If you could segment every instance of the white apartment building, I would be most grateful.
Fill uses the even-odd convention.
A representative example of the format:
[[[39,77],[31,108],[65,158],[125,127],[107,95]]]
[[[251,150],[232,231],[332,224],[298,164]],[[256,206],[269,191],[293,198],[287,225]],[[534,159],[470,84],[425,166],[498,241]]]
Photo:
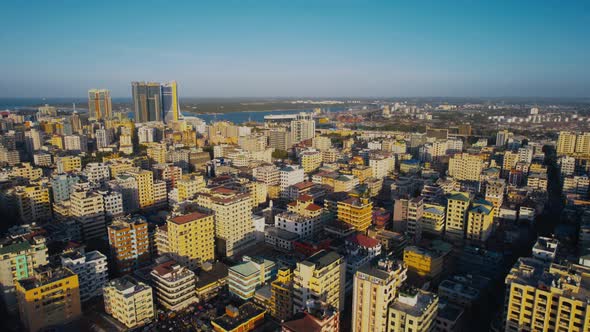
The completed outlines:
[[[86,301],[97,296],[102,295],[102,289],[108,280],[108,274],[107,259],[105,255],[98,251],[93,251],[86,253],[82,253],[78,251],[69,251],[60,256],[62,266],[68,268],[78,275],[80,291],[80,297],[82,302]]]

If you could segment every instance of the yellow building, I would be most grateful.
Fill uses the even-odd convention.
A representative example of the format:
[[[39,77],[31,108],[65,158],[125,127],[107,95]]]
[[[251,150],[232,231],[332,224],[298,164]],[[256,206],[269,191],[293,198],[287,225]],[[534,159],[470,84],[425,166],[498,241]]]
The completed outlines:
[[[505,151],[504,154],[502,167],[503,173],[508,174],[509,171],[513,169],[518,161],[519,156],[517,152],[507,151]]]
[[[396,297],[399,288],[406,279],[407,268],[402,262],[385,259],[381,259],[376,264],[370,263],[360,268],[354,275],[353,290],[352,323],[352,330],[356,332],[387,332],[387,320],[388,306]]]
[[[445,255],[441,252],[416,246],[409,246],[404,248],[403,259],[408,268],[408,270],[412,275],[416,275],[420,277],[425,277],[429,279],[435,279],[439,277],[442,272],[443,268]]]
[[[205,262],[214,260],[215,237],[214,222],[214,215],[195,212],[189,214],[172,218],[167,221],[168,243],[168,249],[173,259],[181,264],[190,268],[195,269]]]
[[[56,147],[61,150],[64,150],[63,137],[59,135],[54,135],[50,138],[49,143],[52,145]]]
[[[0,288],[4,305],[10,312],[14,312],[17,307],[17,303],[15,289],[15,284],[17,280],[30,277],[34,274],[34,269],[40,266],[48,264],[48,250],[46,244],[46,239],[42,236],[36,236],[31,238],[17,237],[4,238],[0,244]]]
[[[127,174],[135,178],[138,188],[139,207],[142,208],[148,207],[154,205],[155,202],[154,197],[153,178],[153,174],[151,171],[138,169],[138,170],[127,171]]]
[[[362,197],[349,197],[348,199],[337,202],[338,219],[352,226],[357,230],[363,232],[369,227],[372,221],[372,214],[373,204],[368,198]]]
[[[589,132],[585,132],[577,135],[576,140],[575,153],[578,155],[586,156],[590,155],[590,134]]]
[[[335,307],[338,311],[342,311],[344,307],[345,275],[346,270],[344,258],[337,253],[332,251],[322,250],[302,261],[297,263],[294,273],[293,299],[294,311],[305,309],[307,301],[313,299],[323,301]]]
[[[132,161],[128,159],[119,158],[117,159],[112,159],[107,162],[107,164],[109,168],[111,176],[111,178],[115,178],[120,174],[134,169],[134,166]]]
[[[428,233],[432,235],[442,235],[444,230],[446,214],[446,209],[443,205],[425,203],[423,207],[422,216],[418,221],[422,233]]]
[[[152,143],[148,146],[147,151],[147,155],[153,164],[166,163],[166,161],[167,149],[165,144],[153,143]]]
[[[33,168],[30,163],[23,163],[15,166],[11,169],[10,174],[11,177],[26,179],[33,181],[42,177],[43,173],[41,168]]]
[[[300,156],[301,165],[306,173],[309,173],[314,171],[321,167],[322,161],[322,155],[320,151],[304,151]]]
[[[52,214],[49,190],[45,182],[37,182],[27,186],[19,186],[15,187],[15,194],[21,220],[25,223],[37,222],[51,220]]]
[[[469,207],[471,199],[468,193],[462,192],[454,192],[447,200],[447,205],[445,234],[446,238],[455,241],[462,241],[464,238],[466,225],[467,211]]]
[[[17,299],[19,311],[20,319],[26,330],[35,332],[47,327],[55,325],[61,325],[77,318],[81,315],[81,307],[78,276],[69,269],[62,267],[51,267],[47,265],[46,266],[35,269],[35,275],[29,278],[18,280],[16,284]]]
[[[226,188],[220,188],[215,190],[209,198],[210,205],[210,209],[215,212],[215,233],[217,241],[217,250],[223,256],[233,256],[255,244],[254,226],[252,222],[251,208],[252,208],[251,198],[249,193],[242,193]],[[206,195],[198,195],[198,202],[201,197]],[[203,204],[207,204],[206,200],[202,200]]]
[[[588,267],[573,264],[567,266],[543,262],[534,258],[520,258],[505,279],[508,297],[505,309],[505,331],[565,331],[578,332],[590,330],[590,312],[588,304],[588,290],[590,271]]]
[[[271,284],[271,315],[276,319],[280,321],[286,320],[293,315],[293,272],[288,268],[285,267],[278,270],[277,277]]]
[[[484,242],[491,236],[494,217],[494,208],[492,203],[484,200],[478,200],[473,202],[472,208],[468,210],[467,219],[466,237],[468,241],[480,242]]]
[[[556,151],[558,155],[566,155],[573,154],[576,149],[576,144],[577,136],[575,132],[560,131],[557,143]]]
[[[366,179],[372,177],[372,172],[373,172],[371,167],[362,165],[358,165],[352,169],[352,175],[358,178],[360,184],[364,183]]]
[[[481,156],[476,155],[472,155],[465,153],[455,155],[455,156],[449,159],[449,166],[448,171],[449,175],[457,180],[480,181],[480,176],[484,168],[484,163]]]
[[[187,174],[182,177],[182,179],[176,182],[175,187],[178,191],[178,202],[183,201],[191,198],[201,189],[205,187],[205,182],[202,175],[196,174]]]
[[[248,189],[250,193],[252,205],[252,208],[259,207],[257,206],[261,204],[266,202],[268,194],[267,187],[265,183],[257,181],[248,181],[245,185]]]
[[[504,179],[494,179],[496,180],[491,180],[486,183],[485,199],[493,204],[494,210],[494,216],[499,216],[499,212],[501,207],[503,203],[504,194],[506,186],[506,183]]]
[[[429,292],[412,288],[401,289],[398,298],[388,307],[388,331],[395,332],[428,332],[434,330],[436,317],[438,312],[438,295]]]
[[[103,289],[105,308],[105,312],[124,324],[128,329],[133,329],[149,323],[154,317],[154,310],[152,290],[153,288],[128,276],[117,279],[111,280]]]
[[[64,173],[68,173],[76,171],[78,172],[81,171],[82,167],[82,162],[80,157],[76,156],[66,156],[62,157],[58,157],[56,160],[57,171],[59,174]]]

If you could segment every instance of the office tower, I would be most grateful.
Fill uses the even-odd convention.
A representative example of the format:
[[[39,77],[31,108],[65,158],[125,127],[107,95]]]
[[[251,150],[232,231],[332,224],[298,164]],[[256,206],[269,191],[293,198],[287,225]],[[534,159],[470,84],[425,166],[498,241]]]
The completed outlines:
[[[420,222],[422,219],[424,211],[424,197],[419,196],[409,200],[408,204],[406,234],[416,243],[420,240],[422,235],[421,224]]]
[[[389,307],[388,322],[388,331],[405,332],[425,332],[434,330],[436,317],[438,312],[438,295],[429,292],[412,288],[405,288],[400,290],[399,295]]]
[[[455,241],[462,241],[465,234],[467,211],[469,207],[471,199],[468,193],[460,192],[455,192],[447,199],[447,215],[445,235],[448,239]]]
[[[78,135],[68,135],[64,137],[64,149],[69,151],[82,152],[86,152],[88,151],[87,142],[87,138],[86,136]]]
[[[559,165],[559,169],[561,177],[570,176],[570,175],[574,175],[575,172],[576,160],[574,157],[568,156],[563,156],[558,159],[557,164]]]
[[[46,182],[40,182],[25,186],[19,186],[15,187],[16,200],[20,217],[22,223],[42,222],[51,220],[52,214],[49,192],[49,189]]]
[[[524,258],[520,257],[505,279],[507,298],[505,305],[505,331],[589,331],[590,323],[588,319],[588,271],[587,267],[572,264],[562,265],[545,262],[535,258]]]
[[[310,139],[315,136],[315,121],[311,113],[306,113],[302,112],[297,114],[295,119],[290,123],[292,140],[293,143],[298,143],[304,140]]]
[[[81,301],[84,302],[98,296],[102,295],[102,289],[108,280],[107,257],[98,251],[92,251],[87,253],[83,253],[79,251],[70,249],[70,250],[60,255],[61,264],[64,268],[68,268],[78,276],[80,296]]]
[[[360,232],[364,232],[370,225],[372,220],[372,212],[373,204],[367,197],[349,197],[348,198],[337,203],[337,212],[338,220],[350,225]]]
[[[494,208],[492,203],[481,199],[473,202],[472,207],[468,210],[467,219],[466,238],[470,241],[483,243],[488,239],[492,232],[493,220],[494,216],[493,212]]]
[[[265,165],[257,167],[252,170],[253,176],[256,180],[261,182],[267,185],[272,186],[278,185],[280,177],[279,170],[275,165]]]
[[[403,263],[388,259],[381,259],[375,263],[367,263],[354,274],[352,314],[352,331],[359,332],[387,332],[387,313],[389,304],[395,299],[398,289],[407,277],[406,275],[407,269]]]
[[[252,135],[250,136],[240,136],[238,139],[238,145],[244,150],[251,152],[257,152],[264,151],[267,146],[267,137],[260,135]]]
[[[316,136],[313,138],[313,142],[312,144],[314,148],[319,150],[321,151],[328,150],[332,148],[332,142],[330,137],[326,136]]]
[[[557,155],[563,155],[574,154],[576,147],[576,143],[577,137],[575,132],[560,131],[558,139],[556,149]]]
[[[77,172],[81,171],[82,161],[80,157],[74,156],[66,156],[62,157],[57,157],[55,162],[57,167],[57,173],[60,174],[66,173]]]
[[[35,269],[34,275],[16,282],[16,288],[20,319],[26,330],[31,331],[38,331],[50,326],[62,325],[78,318],[81,314],[81,307],[78,276],[69,269],[62,267],[52,267],[47,265]]]
[[[156,128],[152,127],[143,126],[138,129],[138,135],[139,143],[141,144],[146,143],[150,143],[155,141],[157,136],[156,133]]]
[[[274,128],[269,130],[269,147],[275,149],[287,151],[291,148],[292,144],[292,138],[290,132],[285,128]]]
[[[112,115],[112,106],[110,94],[110,91],[105,89],[92,89],[88,91],[88,106],[89,114],[90,118],[94,118],[98,121],[103,120],[107,120],[111,119]]]
[[[217,244],[216,242],[218,252],[223,256],[232,256],[255,244],[255,237],[251,214],[251,199],[248,193],[243,193],[231,192],[233,193],[224,194],[211,197],[211,210],[215,212],[215,229]]]
[[[123,206],[123,198],[121,193],[117,191],[111,190],[99,190],[98,193],[103,196],[104,208],[105,217],[107,217],[110,221],[114,217],[122,215],[124,211]]]
[[[96,145],[98,149],[105,148],[107,147],[112,143],[113,139],[112,129],[108,128],[102,128],[96,130],[95,135],[96,141]]]
[[[70,213],[73,219],[77,221],[81,226],[84,238],[87,240],[101,238],[106,235],[106,227],[104,211],[104,197],[97,192],[81,189],[83,190],[76,190],[70,194]]]
[[[297,263],[294,273],[293,304],[295,312],[301,311],[305,309],[308,300],[320,300],[329,304],[335,307],[337,311],[342,311],[344,307],[345,276],[346,264],[343,257],[336,252],[322,250],[302,261]]]
[[[108,227],[108,236],[111,253],[116,269],[119,274],[127,274],[140,267],[147,265],[150,261],[149,244],[148,225],[145,219],[139,215],[132,217],[128,217],[115,219]]]
[[[184,266],[194,269],[200,266],[205,262],[214,260],[215,242],[215,220],[213,215],[196,212],[185,215],[171,218],[167,221],[168,243],[168,249],[172,258]]]
[[[284,267],[278,270],[277,277],[271,284],[271,315],[276,319],[280,321],[284,321],[293,315],[293,274],[290,268]]]
[[[322,163],[322,155],[320,151],[305,151],[301,153],[300,157],[301,167],[304,169],[305,173],[309,173],[314,171],[321,167]]]
[[[80,134],[82,130],[82,123],[79,115],[75,110],[70,117],[71,127],[72,125],[72,131],[75,133]]]
[[[480,156],[463,153],[454,156],[449,159],[449,167],[448,169],[449,175],[457,180],[480,181],[480,176],[484,168],[484,163]]]
[[[171,82],[162,84],[161,88],[163,117],[165,122],[176,121],[180,120],[181,118],[180,108],[178,100],[177,85],[176,80]]]
[[[0,242],[0,251],[3,253],[0,256],[0,288],[4,305],[9,311],[14,311],[17,305],[15,287],[15,282],[20,279],[27,278],[34,274],[34,269],[40,266],[48,264],[48,252],[44,236],[36,236],[31,238],[19,237],[11,237],[3,238]]]
[[[105,307],[105,312],[124,324],[128,328],[132,329],[150,323],[154,317],[154,309],[152,291],[151,287],[128,276],[109,281],[103,290]]]
[[[42,133],[37,130],[38,129],[33,128],[30,130],[25,132],[25,144],[26,150],[29,156],[33,156],[34,152],[40,149],[43,142],[42,139]]]
[[[191,304],[198,301],[195,290],[195,276],[194,272],[172,260],[170,260],[155,266],[150,273],[155,293],[155,297],[160,305],[167,310],[177,311],[185,308]]]
[[[403,260],[407,267],[409,275],[411,279],[420,280],[426,279],[433,282],[438,282],[445,266],[445,261],[450,253],[453,245],[439,240],[434,240],[426,246],[420,246],[416,245],[408,246],[403,249]]]
[[[162,100],[160,83],[150,82],[132,82],[132,92],[134,107],[134,120],[136,123],[140,123],[152,121],[162,121]]]
[[[503,131],[499,131],[496,136],[496,144],[494,144],[498,147],[501,147],[505,146],[512,137],[513,135],[512,133],[506,130],[501,130]]]

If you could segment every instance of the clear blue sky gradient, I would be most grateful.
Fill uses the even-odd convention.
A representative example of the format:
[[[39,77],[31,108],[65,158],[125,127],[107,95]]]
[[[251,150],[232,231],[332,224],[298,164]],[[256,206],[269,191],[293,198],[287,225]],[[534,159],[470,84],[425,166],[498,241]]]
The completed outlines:
[[[181,96],[209,97],[260,96],[507,96],[590,97],[590,1],[531,1],[525,0],[491,1],[281,1],[58,1],[4,1],[0,7],[0,97],[69,97],[84,96],[89,88],[109,88],[114,96],[129,97],[131,80],[178,81]]]

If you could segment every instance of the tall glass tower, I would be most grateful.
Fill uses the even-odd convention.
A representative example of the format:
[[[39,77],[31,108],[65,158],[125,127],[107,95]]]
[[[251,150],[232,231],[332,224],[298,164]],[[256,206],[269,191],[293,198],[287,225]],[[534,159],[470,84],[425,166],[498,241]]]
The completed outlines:
[[[176,81],[171,81],[173,82],[164,83],[161,88],[162,94],[162,106],[164,118],[164,122],[177,121],[181,118],[180,107],[178,102],[177,83]]]
[[[161,87],[160,83],[154,82],[132,82],[132,92],[134,107],[134,112],[135,122],[163,121]]]

